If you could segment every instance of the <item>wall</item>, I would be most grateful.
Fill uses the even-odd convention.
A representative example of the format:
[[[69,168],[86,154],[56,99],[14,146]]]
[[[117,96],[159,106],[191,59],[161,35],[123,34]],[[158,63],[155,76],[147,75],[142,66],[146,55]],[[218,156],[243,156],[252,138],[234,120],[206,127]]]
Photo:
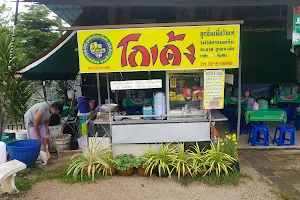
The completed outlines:
[[[295,55],[290,52],[291,45],[291,41],[286,39],[286,31],[260,32],[255,32],[243,31],[241,36],[242,74],[242,83],[290,83],[296,80],[296,60]],[[237,70],[235,70],[234,74],[237,74]]]

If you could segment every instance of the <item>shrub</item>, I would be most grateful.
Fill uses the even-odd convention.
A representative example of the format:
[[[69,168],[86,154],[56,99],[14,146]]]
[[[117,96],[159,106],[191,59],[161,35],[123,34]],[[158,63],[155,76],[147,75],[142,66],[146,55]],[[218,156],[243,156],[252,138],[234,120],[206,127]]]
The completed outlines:
[[[227,135],[227,133],[224,139],[220,139],[221,148],[223,152],[233,157],[236,157],[236,153],[234,152],[236,152],[238,143],[237,142],[236,134],[231,135]]]
[[[180,180],[180,177],[183,176],[189,175],[193,176],[193,162],[192,158],[194,158],[186,151],[185,150],[184,145],[182,142],[179,149],[176,149],[175,154],[171,156],[172,160],[172,165],[174,170],[176,170],[178,176],[178,180]]]
[[[91,142],[87,148],[84,152],[84,154],[76,154],[72,156],[71,161],[67,170],[67,176],[71,174],[73,174],[73,178],[76,180],[80,172],[81,181],[82,179],[83,181],[83,174],[85,170],[90,178],[91,176],[93,181],[94,181],[95,173],[99,173],[102,170],[109,167],[109,166],[106,162],[105,157],[110,151],[109,146],[104,147],[101,143],[102,141],[101,139],[100,141],[95,138],[94,137],[91,141]]]
[[[141,159],[143,161],[146,168],[146,173],[149,173],[151,177],[153,173],[153,171],[156,167],[158,171],[158,175],[161,177],[165,175],[171,176],[173,170],[172,163],[173,159],[172,158],[176,153],[176,148],[175,146],[171,146],[170,142],[169,144],[165,144],[160,147],[159,151],[154,150],[156,149],[149,148],[147,153],[142,156]]]
[[[135,166],[137,161],[137,159],[131,154],[122,154],[117,156],[116,155],[115,160],[117,168],[118,169],[123,171],[127,170],[131,167]]]
[[[205,161],[203,156],[205,153],[205,149],[203,148],[202,150],[199,146],[197,142],[192,148],[193,149],[187,152],[190,156],[191,156],[193,169],[193,175],[197,175],[201,172],[199,171],[202,170],[206,171],[207,167],[205,164]]]
[[[204,163],[208,168],[205,174],[203,175],[207,175],[209,173],[215,172],[218,177],[223,171],[227,176],[228,174],[228,170],[234,171],[234,169],[232,167],[233,163],[238,160],[233,157],[223,152],[221,148],[220,142],[219,140],[216,144],[212,143],[210,145],[211,149],[205,151],[204,155],[203,156]]]

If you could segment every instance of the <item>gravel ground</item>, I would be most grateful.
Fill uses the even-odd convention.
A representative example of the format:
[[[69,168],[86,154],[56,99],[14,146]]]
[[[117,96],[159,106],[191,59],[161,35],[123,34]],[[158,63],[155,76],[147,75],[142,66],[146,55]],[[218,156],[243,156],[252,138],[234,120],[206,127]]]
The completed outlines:
[[[25,200],[58,200],[62,199],[75,200],[89,200],[93,199],[110,200],[117,200],[124,199],[128,200],[137,199],[166,200],[170,199],[175,200],[180,200],[184,199],[189,200],[194,200],[198,199],[205,200],[218,199],[227,200],[238,200],[242,199],[261,200],[275,200],[279,198],[272,192],[271,193],[272,186],[256,172],[253,168],[243,166],[242,171],[250,176],[250,178],[244,178],[238,186],[210,186],[199,183],[194,183],[187,186],[184,186],[174,180],[171,180],[153,177],[154,178],[134,177],[120,177],[118,176],[96,181],[95,183],[87,184],[72,184],[72,185],[60,183],[59,181],[49,181],[36,184],[29,192],[20,199]]]

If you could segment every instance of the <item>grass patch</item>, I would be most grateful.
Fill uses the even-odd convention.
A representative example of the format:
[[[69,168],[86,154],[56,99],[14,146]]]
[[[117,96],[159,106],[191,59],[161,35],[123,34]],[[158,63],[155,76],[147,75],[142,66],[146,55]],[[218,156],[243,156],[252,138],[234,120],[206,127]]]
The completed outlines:
[[[32,185],[42,181],[55,179],[59,179],[64,176],[65,176],[66,169],[64,168],[60,168],[53,171],[47,172],[45,172],[38,168],[34,167],[35,168],[29,168],[18,173],[16,177],[16,185],[19,190],[24,191],[31,189]]]
[[[32,168],[29,168],[18,173],[16,177],[15,183],[17,187],[20,191],[26,191],[30,189],[36,183],[48,180],[59,180],[64,183],[68,183],[70,184],[80,182],[92,182],[91,177],[87,177],[89,176],[85,174],[83,176],[83,180],[79,177],[78,176],[75,180],[72,176],[66,176],[67,171],[67,167],[65,167],[59,168],[53,171],[45,172],[40,169],[36,167]],[[105,177],[101,174],[95,174],[95,179],[99,179]]]
[[[283,200],[299,200],[299,198],[298,198],[294,195],[286,191],[285,191],[278,189],[273,189],[275,190],[271,190],[276,194]]]
[[[247,178],[251,179],[251,178],[248,174],[237,172],[236,171],[234,172],[229,173],[229,175],[222,174],[219,176],[215,175],[217,174],[212,174],[204,176],[195,177],[189,178],[184,178],[180,179],[180,183],[184,186],[186,186],[191,183],[194,182],[201,182],[206,184],[215,186],[218,185],[238,185],[238,182],[239,184],[241,178]]]
[[[91,176],[90,178],[87,174],[84,174],[82,179],[82,181],[80,176],[79,176],[75,179],[74,180],[73,176],[66,176],[64,173],[64,176],[60,178],[60,180],[61,182],[71,184],[80,182],[81,183],[88,183],[92,182]],[[95,180],[98,179],[100,179],[105,177],[107,177],[101,174],[95,174]]]
[[[296,169],[296,172],[300,174],[300,169]]]

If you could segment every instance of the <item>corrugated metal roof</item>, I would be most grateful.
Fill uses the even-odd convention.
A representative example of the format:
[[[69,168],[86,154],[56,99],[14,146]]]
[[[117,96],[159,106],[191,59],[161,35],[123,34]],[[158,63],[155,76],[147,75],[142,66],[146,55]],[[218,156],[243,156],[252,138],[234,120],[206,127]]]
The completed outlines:
[[[83,11],[83,9],[79,6],[75,6],[57,5],[47,5],[46,3],[46,6],[56,14],[67,23],[71,25]]]

